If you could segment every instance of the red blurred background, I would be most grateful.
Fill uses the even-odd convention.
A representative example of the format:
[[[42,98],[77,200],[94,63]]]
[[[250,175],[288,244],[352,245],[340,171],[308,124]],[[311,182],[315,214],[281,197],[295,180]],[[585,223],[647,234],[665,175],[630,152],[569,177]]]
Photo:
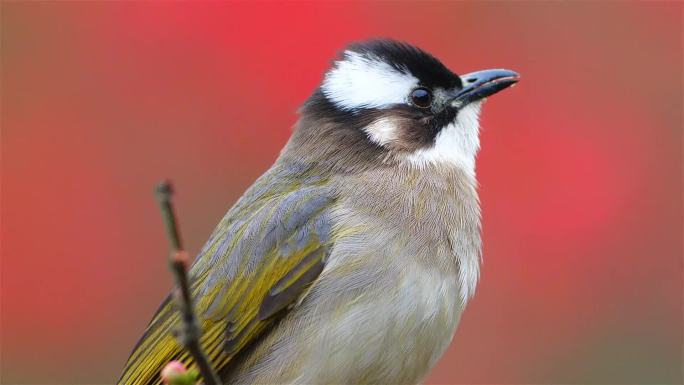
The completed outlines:
[[[407,40],[433,53],[458,73],[493,67],[509,67],[523,74],[520,85],[491,99],[485,108],[478,170],[484,222],[484,263],[481,283],[447,354],[426,382],[430,383],[682,383],[682,3],[552,3],[530,2],[492,3],[98,3],[2,2],[2,170],[1,383],[34,384],[114,383],[132,346],[172,283],[164,261],[168,250],[151,187],[162,177],[172,177],[178,188],[178,210],[189,249],[197,252],[219,219],[252,181],[269,167],[290,134],[298,105],[311,93],[337,51],[351,41],[378,36]]]

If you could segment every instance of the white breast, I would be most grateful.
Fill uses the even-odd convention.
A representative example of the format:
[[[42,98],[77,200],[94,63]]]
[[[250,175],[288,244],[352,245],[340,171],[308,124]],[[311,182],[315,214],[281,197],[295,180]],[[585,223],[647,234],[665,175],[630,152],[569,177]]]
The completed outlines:
[[[473,293],[479,261],[479,235],[477,199],[469,185],[458,191],[452,189],[456,185],[448,174],[442,179],[420,179],[425,173],[391,172],[384,170],[348,181],[340,179],[338,187],[344,190],[345,200],[334,210],[336,242],[323,271],[307,299],[310,307],[305,309],[316,316],[301,316],[316,323],[305,343],[311,352],[302,366],[305,370],[296,382],[307,383],[371,383],[416,384],[424,378],[449,345],[467,299]],[[420,202],[433,202],[430,207],[423,206]]]

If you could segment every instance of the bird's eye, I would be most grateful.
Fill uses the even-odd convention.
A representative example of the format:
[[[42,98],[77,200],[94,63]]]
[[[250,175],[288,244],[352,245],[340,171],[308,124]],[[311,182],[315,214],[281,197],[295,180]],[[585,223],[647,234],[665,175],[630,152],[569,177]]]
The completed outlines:
[[[432,93],[428,89],[420,87],[422,88],[417,88],[412,91],[410,95],[411,102],[416,106],[420,108],[430,108],[432,101]]]

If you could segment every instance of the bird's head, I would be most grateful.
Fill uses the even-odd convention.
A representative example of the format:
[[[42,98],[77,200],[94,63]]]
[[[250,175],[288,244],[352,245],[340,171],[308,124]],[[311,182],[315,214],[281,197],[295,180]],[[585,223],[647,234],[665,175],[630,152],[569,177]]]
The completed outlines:
[[[380,158],[383,163],[403,162],[420,167],[432,164],[454,165],[468,171],[474,170],[475,157],[479,147],[479,126],[478,119],[481,105],[484,99],[516,83],[519,78],[516,72],[501,69],[480,71],[460,76],[452,72],[433,56],[409,44],[388,40],[373,40],[354,44],[346,48],[326,73],[320,86],[301,108],[302,118],[298,129],[310,148],[320,146],[335,150],[321,156],[347,155],[353,163],[358,156],[375,161]]]

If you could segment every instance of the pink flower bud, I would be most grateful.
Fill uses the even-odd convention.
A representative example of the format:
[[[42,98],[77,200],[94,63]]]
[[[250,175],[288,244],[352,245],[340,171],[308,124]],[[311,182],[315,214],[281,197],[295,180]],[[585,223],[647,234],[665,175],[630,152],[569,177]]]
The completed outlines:
[[[175,383],[175,380],[183,376],[187,373],[187,368],[182,362],[178,361],[171,361],[161,370],[161,378],[164,384],[170,384]]]

